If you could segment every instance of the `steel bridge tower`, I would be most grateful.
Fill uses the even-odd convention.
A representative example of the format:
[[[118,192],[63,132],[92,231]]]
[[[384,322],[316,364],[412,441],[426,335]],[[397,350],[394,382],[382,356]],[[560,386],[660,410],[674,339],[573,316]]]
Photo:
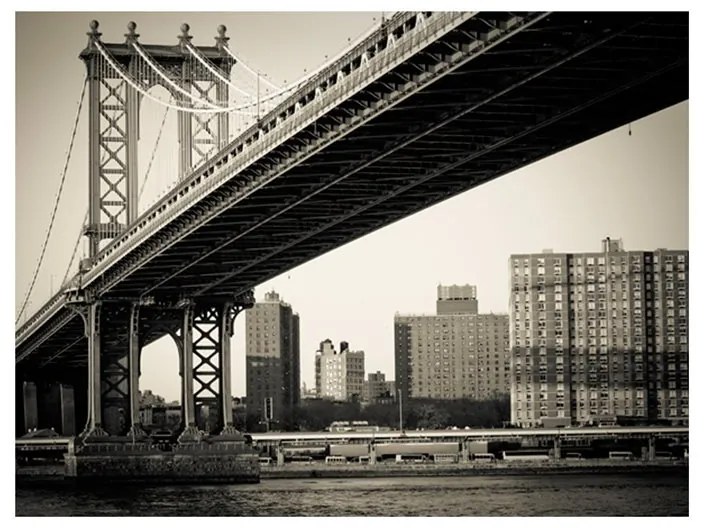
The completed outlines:
[[[175,343],[179,354],[182,409],[179,445],[191,445],[202,441],[206,431],[212,440],[243,446],[243,437],[234,427],[232,414],[230,341],[235,317],[255,302],[251,291],[238,295],[199,296],[186,298],[126,298],[96,297],[78,284],[67,292],[67,303],[83,320],[88,367],[70,381],[77,395],[87,393],[85,401],[75,403],[76,420],[86,419],[78,444],[88,450],[94,442],[150,443],[140,419],[138,394],[142,348],[160,335],[169,334]],[[118,236],[137,219],[139,114],[141,102],[150,87],[161,85],[167,89],[178,112],[179,177],[183,178],[213,152],[221,150],[228,141],[228,113],[218,109],[227,107],[229,74],[236,60],[227,51],[226,27],[219,26],[215,47],[196,47],[190,44],[189,25],[182,24],[178,43],[173,46],[139,44],[134,21],[129,23],[125,42],[121,44],[102,43],[97,21],[91,21],[88,46],[79,55],[86,65],[89,95],[89,219],[84,233],[89,239],[91,260],[99,253],[101,242]],[[35,416],[38,382],[23,380],[22,387],[27,416]],[[192,100],[206,101],[214,111],[202,112],[192,105]]]
[[[89,92],[89,219],[84,232],[89,240],[89,256],[92,260],[100,249],[101,241],[114,238],[138,217],[138,164],[139,114],[143,95],[111,66],[98,48],[99,42],[129,78],[148,88],[159,85],[168,90],[173,101],[183,106],[190,104],[188,93],[215,104],[228,100],[228,85],[197,61],[188,49],[191,38],[188,24],[182,24],[178,44],[173,46],[155,45],[140,45],[148,55],[149,61],[134,51],[139,38],[134,21],[128,23],[125,44],[106,44],[100,42],[99,24],[94,19],[90,26],[88,46],[79,55],[86,65]],[[178,111],[179,177],[183,178],[210,154],[225,146],[229,138],[228,114],[224,112],[201,114]],[[225,36],[226,28],[220,25],[215,46],[196,48],[226,79],[236,61],[222,50],[229,38]],[[163,76],[155,74],[153,64],[157,65]]]

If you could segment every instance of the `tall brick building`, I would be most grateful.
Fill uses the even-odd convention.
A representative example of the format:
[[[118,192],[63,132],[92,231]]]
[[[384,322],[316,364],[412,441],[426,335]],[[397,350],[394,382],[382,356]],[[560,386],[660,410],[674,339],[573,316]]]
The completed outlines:
[[[250,309],[246,311],[246,367],[247,389],[247,412],[264,419],[264,398],[273,398],[274,420],[279,423],[279,427],[285,426],[292,413],[292,409],[300,402],[300,364],[299,315],[293,312],[291,306],[281,300],[276,292],[266,292],[264,302],[258,302]]]
[[[602,243],[602,251],[594,253],[551,253],[511,255],[510,260],[511,288],[511,336],[512,358],[511,415],[512,422],[525,426],[539,425],[543,417],[565,417],[576,423],[615,420],[618,416],[625,420],[648,421],[665,420],[675,424],[688,424],[688,250],[624,251],[621,241],[607,238]]]
[[[507,314],[479,314],[475,286],[442,286],[438,287],[437,315],[396,315],[394,320],[396,388],[401,390],[403,398],[427,398],[450,399],[466,398],[485,399],[508,393],[510,388],[509,318]]]

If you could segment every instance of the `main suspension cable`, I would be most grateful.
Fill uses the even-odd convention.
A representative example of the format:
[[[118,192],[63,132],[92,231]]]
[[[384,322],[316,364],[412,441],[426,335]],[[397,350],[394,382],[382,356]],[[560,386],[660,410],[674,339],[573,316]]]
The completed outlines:
[[[252,116],[251,112],[243,112],[242,110],[250,107],[253,105],[243,105],[235,107],[201,108],[187,107],[169,103],[161,100],[154,96],[146,89],[135,82],[114,60],[100,42],[96,41],[95,44],[97,48],[113,70],[127,83],[145,97],[163,106],[188,113],[201,113],[205,114],[212,113],[227,113],[234,112]]]
[[[71,267],[73,263],[77,253],[83,233],[81,228],[73,249],[72,255],[61,283],[61,287],[65,286],[70,272]],[[86,225],[88,221],[88,211],[86,211],[83,222],[81,225],[82,226]]]
[[[194,101],[213,109],[217,109],[219,111],[224,111],[224,108],[210,102],[211,101],[204,100],[185,90],[168,77],[159,66],[153,63],[149,56],[138,43],[132,41],[132,46],[140,56],[149,66],[153,72],[154,72],[166,82],[170,87]]]
[[[258,77],[262,75],[250,67],[238,57],[230,50],[228,46],[223,46],[223,48],[230,57],[235,60],[237,64],[241,65],[244,69],[253,75]],[[264,78],[261,80],[276,90],[280,90],[282,88]]]
[[[206,59],[202,57],[200,52],[189,42],[186,42],[186,46],[193,57],[201,63],[209,72],[217,77],[221,81],[238,92],[252,99],[254,96],[250,94],[227,79],[213,66]]]
[[[88,79],[86,75],[82,88],[78,107],[75,118],[69,146],[61,177],[58,191],[55,200],[48,229],[43,244],[39,258],[28,290],[26,294],[19,312],[16,318],[15,325],[19,322],[27,306],[28,301],[36,282],[40,268],[42,264],[54,223],[58,207],[62,193],[77,131]]]

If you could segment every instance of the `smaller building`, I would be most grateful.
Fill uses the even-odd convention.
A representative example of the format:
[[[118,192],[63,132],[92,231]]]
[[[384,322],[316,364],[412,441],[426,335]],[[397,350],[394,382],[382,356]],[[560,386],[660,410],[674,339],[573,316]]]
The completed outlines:
[[[320,398],[342,401],[362,400],[364,388],[364,351],[350,351],[348,342],[344,341],[340,342],[340,352],[336,351],[330,339],[325,339],[320,345],[320,349],[316,353],[316,392]]]
[[[374,373],[368,373],[367,379],[364,383],[363,400],[366,404],[393,403],[395,400],[395,381],[386,381],[384,373],[378,371]]]

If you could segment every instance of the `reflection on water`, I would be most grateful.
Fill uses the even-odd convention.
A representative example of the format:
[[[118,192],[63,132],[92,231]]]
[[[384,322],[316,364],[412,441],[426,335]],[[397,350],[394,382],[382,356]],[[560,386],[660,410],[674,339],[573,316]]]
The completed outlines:
[[[18,483],[16,494],[16,515],[49,516],[83,515],[236,516],[571,516],[591,516],[688,515],[688,482],[686,474],[650,473],[646,474],[507,476],[418,477],[334,479],[264,480],[260,484],[242,485],[191,485],[157,486],[136,485],[80,487],[66,482]]]

